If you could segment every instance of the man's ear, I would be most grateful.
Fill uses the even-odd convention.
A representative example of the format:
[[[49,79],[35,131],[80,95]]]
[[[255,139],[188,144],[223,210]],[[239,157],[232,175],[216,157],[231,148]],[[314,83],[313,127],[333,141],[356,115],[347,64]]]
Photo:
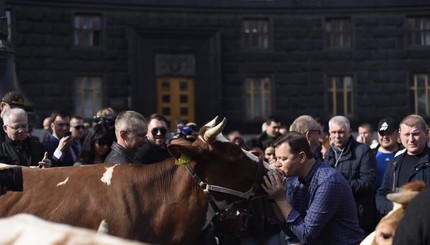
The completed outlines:
[[[7,132],[7,126],[5,125],[3,125],[3,128],[4,132],[8,133]]]
[[[124,130],[120,130],[119,134],[122,140],[125,140],[127,138],[127,134],[128,132]]]
[[[306,153],[304,151],[300,151],[302,152],[299,152],[299,156],[300,160],[301,163],[305,162],[307,158]]]

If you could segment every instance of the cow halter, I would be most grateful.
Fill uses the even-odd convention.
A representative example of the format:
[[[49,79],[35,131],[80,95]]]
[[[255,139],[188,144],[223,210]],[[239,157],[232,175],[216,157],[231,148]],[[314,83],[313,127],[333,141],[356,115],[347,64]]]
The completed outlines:
[[[263,163],[261,159],[259,160],[258,167],[257,176],[256,174],[252,187],[248,191],[244,192],[239,191],[225,187],[214,185],[209,184],[201,180],[197,175],[189,163],[184,164],[194,180],[200,187],[204,193],[207,197],[210,204],[215,211],[215,212],[219,212],[221,209],[216,205],[215,199],[211,193],[211,191],[214,191],[222,193],[228,194],[242,198],[248,200],[255,196],[255,193],[257,189],[259,184],[258,180],[260,179],[262,172],[263,167]]]

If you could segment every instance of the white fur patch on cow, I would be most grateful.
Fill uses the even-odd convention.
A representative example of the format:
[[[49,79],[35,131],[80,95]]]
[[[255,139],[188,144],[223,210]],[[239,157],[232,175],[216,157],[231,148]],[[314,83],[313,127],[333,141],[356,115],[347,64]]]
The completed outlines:
[[[104,183],[109,186],[110,184],[111,186],[111,182],[114,168],[119,164],[115,164],[114,166],[110,167],[105,167],[106,170],[103,174],[102,178],[100,180]]]
[[[64,181],[60,182],[56,185],[57,187],[63,185],[64,185],[68,182],[69,178],[68,176]]]

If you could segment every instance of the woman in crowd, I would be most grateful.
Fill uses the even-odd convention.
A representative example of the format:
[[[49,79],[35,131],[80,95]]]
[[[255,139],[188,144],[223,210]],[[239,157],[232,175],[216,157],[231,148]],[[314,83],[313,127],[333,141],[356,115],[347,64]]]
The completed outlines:
[[[111,130],[108,129],[106,125],[102,124],[96,124],[89,132],[85,139],[81,154],[80,153],[79,160],[73,165],[82,165],[99,163],[103,163],[106,157],[110,151],[110,147],[114,140],[114,136]]]

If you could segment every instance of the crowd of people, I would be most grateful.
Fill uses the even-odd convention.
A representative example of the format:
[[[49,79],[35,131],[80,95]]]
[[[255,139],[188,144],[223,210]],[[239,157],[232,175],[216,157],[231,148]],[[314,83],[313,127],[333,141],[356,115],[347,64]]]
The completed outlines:
[[[333,116],[327,124],[309,115],[298,116],[287,129],[277,117],[268,117],[262,126],[262,133],[254,139],[245,139],[237,129],[227,134],[227,139],[263,159],[274,168],[264,178],[262,185],[268,196],[253,202],[256,212],[254,218],[263,213],[265,218],[260,232],[249,233],[245,236],[222,237],[215,226],[205,231],[203,239],[206,244],[216,244],[210,236],[219,236],[217,244],[357,244],[373,231],[379,219],[393,209],[392,203],[385,196],[409,181],[422,180],[430,186],[430,149],[428,145],[428,126],[422,116],[411,114],[398,123],[392,118],[381,119],[376,130],[377,138],[373,137],[374,129],[370,123],[359,124],[357,138],[353,134],[349,119],[343,116]],[[0,162],[8,164],[42,168],[84,165],[102,163],[131,163],[154,164],[170,157],[167,147],[170,138],[180,137],[193,142],[197,136],[197,125],[192,122],[177,121],[177,131],[169,132],[167,119],[162,115],[157,113],[145,117],[136,111],[117,112],[109,106],[99,111],[94,117],[91,125],[78,115],[73,115],[66,111],[56,110],[42,122],[46,134],[41,139],[32,137],[23,97],[15,90],[4,95],[0,103]]]

